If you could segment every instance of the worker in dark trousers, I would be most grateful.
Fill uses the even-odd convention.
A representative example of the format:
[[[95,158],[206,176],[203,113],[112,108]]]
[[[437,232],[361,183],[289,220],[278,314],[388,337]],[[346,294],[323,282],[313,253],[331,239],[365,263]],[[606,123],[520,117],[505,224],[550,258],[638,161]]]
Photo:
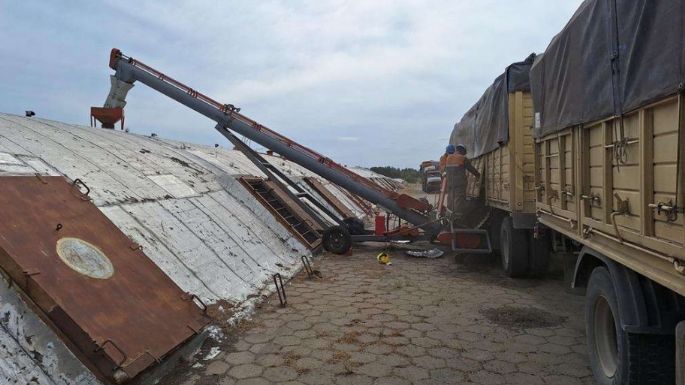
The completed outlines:
[[[466,148],[462,143],[455,147],[454,153],[448,155],[445,160],[444,174],[447,179],[447,207],[453,214],[453,218],[460,219],[463,217],[465,208],[467,183],[466,171],[471,172],[476,178],[480,178],[480,174],[472,165],[470,161],[466,156],[467,152]]]

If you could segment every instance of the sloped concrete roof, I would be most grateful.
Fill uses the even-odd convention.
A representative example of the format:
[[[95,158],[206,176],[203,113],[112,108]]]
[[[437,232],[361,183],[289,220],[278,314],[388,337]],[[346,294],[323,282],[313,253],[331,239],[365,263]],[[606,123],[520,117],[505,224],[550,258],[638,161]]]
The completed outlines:
[[[235,151],[222,151],[222,163],[228,165],[220,168],[193,154],[192,149],[147,137],[120,132],[65,124],[58,122],[0,114],[0,174],[31,174],[38,172],[54,175],[64,175],[73,180],[79,178],[90,187],[93,201],[124,233],[143,246],[146,254],[185,291],[190,291],[209,303],[223,298],[238,303],[255,293],[273,274],[297,263],[301,255],[308,255],[309,251],[281,225],[233,178],[234,174],[261,174],[242,154]]]
[[[234,178],[238,175],[263,175],[242,153],[232,150],[172,141],[110,130],[106,130],[0,113],[0,176],[23,175],[63,175],[72,180],[81,179],[91,189],[90,196],[103,213],[128,236],[143,247],[144,252],[180,287],[209,303],[222,299],[241,305],[240,311],[249,312],[255,298],[270,287],[270,277],[277,272],[288,278],[300,268],[300,256],[312,253],[294,237]],[[39,384],[98,383],[64,347],[51,331],[44,327],[20,300],[14,299],[2,307],[0,319],[0,360],[0,383],[24,383],[34,377]],[[273,157],[274,164],[316,196],[300,178],[314,174],[290,162]],[[335,186],[325,181],[321,181],[342,201],[362,217],[363,211]],[[23,337],[29,334],[42,334],[42,338],[29,346]],[[19,297],[10,289],[0,292],[1,300]]]

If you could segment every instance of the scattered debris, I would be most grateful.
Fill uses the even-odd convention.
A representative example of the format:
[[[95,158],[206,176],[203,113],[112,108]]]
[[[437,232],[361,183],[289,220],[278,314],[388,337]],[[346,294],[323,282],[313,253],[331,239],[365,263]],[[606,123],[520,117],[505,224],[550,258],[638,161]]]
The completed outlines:
[[[233,310],[235,305],[231,302],[227,300],[222,299],[208,306],[207,307],[207,314],[213,322],[213,324],[218,325],[222,334],[227,335],[231,328],[231,320],[235,314]]]
[[[221,353],[221,349],[219,347],[215,346],[211,348],[209,353],[202,359],[205,360],[205,361],[214,359],[216,357]]]
[[[384,252],[382,252],[377,255],[377,259],[380,264],[387,265],[392,265],[392,263],[388,254]]]
[[[406,253],[409,256],[421,258],[426,258],[430,259],[437,258],[441,257],[444,253],[442,250],[435,248],[428,250],[407,250]]]

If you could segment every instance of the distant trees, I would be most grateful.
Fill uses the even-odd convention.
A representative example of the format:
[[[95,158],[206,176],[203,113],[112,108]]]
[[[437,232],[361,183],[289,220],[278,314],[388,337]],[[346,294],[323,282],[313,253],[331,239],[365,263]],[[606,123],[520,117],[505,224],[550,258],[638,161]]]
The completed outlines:
[[[410,183],[416,183],[420,181],[420,174],[418,170],[410,168],[406,168],[402,169],[396,167],[388,166],[381,166],[379,167],[371,167],[370,170],[376,173],[392,178],[399,178],[404,180]]]

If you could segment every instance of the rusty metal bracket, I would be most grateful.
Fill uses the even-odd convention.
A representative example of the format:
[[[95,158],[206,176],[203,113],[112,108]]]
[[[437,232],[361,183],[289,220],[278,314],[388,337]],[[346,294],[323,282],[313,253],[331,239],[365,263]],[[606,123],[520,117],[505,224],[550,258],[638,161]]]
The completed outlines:
[[[88,197],[91,190],[90,189],[79,177],[72,182],[72,187],[74,187],[84,196],[80,199],[86,200],[90,200],[90,198]],[[85,195],[78,186],[80,186],[79,185],[86,189]]]
[[[125,352],[115,343],[110,339],[107,339],[101,344],[96,347],[95,352],[103,351],[105,346],[109,343],[111,345],[122,355],[122,360],[119,362],[117,364],[119,368],[128,360],[128,358]]]
[[[580,199],[589,201],[590,205],[591,206],[598,207],[602,207],[602,200],[600,195],[595,193],[591,193],[588,195],[581,195]]]
[[[656,210],[657,215],[661,215],[663,212],[667,217],[667,222],[674,222],[677,220],[678,214],[684,210],[678,207],[674,204],[672,200],[667,203],[659,202],[655,204],[651,202],[648,206]]]
[[[582,235],[583,239],[587,239],[591,236],[593,231],[593,227],[591,226],[587,226],[583,228]]]
[[[304,255],[302,257],[302,264],[304,265],[304,269],[307,273],[307,278],[311,279],[318,278],[323,278],[320,271],[319,270],[315,270],[312,268],[312,264],[311,260],[308,256]]]
[[[552,189],[547,195],[547,198],[557,200],[559,200],[559,191],[557,190]]]
[[[311,259],[304,255],[301,257],[302,263],[303,261],[304,268],[307,273],[309,279],[318,278],[322,278],[322,273],[318,270],[313,269],[312,266]]]
[[[315,276],[314,275],[311,265],[311,262],[310,262],[308,257],[304,255],[300,257],[302,258],[301,259],[305,270],[309,279],[311,279]]]
[[[673,262],[673,266],[676,271],[677,272],[681,275],[685,275],[685,263],[677,259],[674,259]]]
[[[25,279],[25,290],[28,290],[29,282],[29,281],[33,275],[34,276],[41,274],[41,272],[39,271],[32,272],[28,271],[23,271],[23,272]]]
[[[43,184],[48,184],[48,182],[43,178],[42,177],[40,174],[41,173],[36,173],[34,174],[37,179]]]
[[[145,350],[144,353],[144,354],[149,356],[157,363],[161,363],[161,359],[154,356],[149,350]]]
[[[280,273],[277,273],[273,275],[273,279],[276,289],[281,307],[286,307],[287,305],[287,300],[285,291],[282,279]]]
[[[6,272],[2,269],[0,267],[0,276],[8,282],[7,288],[13,287],[12,286],[13,281],[11,276]]]
[[[222,112],[226,113],[231,112],[236,112],[236,113],[241,111],[241,108],[237,107],[236,107],[232,104],[224,104],[222,108]]]
[[[615,191],[614,196],[617,202],[617,206],[618,210],[615,211],[619,214],[624,215],[630,214],[629,200],[627,199],[622,199],[619,194]]]
[[[187,300],[199,303],[200,307],[205,315],[206,313],[207,315],[208,306],[195,294],[187,292],[182,297],[183,300]]]
[[[622,199],[618,193],[614,193],[614,197],[617,202],[617,210],[611,213],[610,217],[614,230],[615,234],[621,244],[624,240],[619,229],[616,219],[617,215],[629,215],[630,213],[629,200]]]
[[[573,199],[573,198],[575,195],[573,191],[573,188],[568,188],[563,190],[562,190],[561,194],[563,195],[564,199],[568,200]]]

